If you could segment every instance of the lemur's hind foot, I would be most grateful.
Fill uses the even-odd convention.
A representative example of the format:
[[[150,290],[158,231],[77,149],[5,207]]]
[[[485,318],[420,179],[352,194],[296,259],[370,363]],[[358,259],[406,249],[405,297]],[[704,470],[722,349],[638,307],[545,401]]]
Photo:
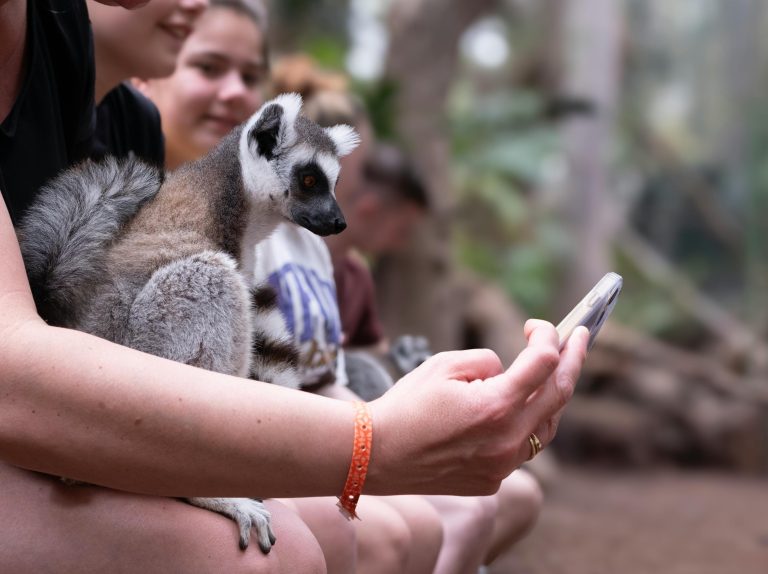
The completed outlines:
[[[254,499],[246,498],[186,498],[185,500],[195,506],[216,512],[234,520],[239,526],[239,546],[243,551],[249,546],[251,530],[255,528],[258,546],[264,554],[268,554],[275,543],[276,538],[271,528],[271,515],[262,502]]]

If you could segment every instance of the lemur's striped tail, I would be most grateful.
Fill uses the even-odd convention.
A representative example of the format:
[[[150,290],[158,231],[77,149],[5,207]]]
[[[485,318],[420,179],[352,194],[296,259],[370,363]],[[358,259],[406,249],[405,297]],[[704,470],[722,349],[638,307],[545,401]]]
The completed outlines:
[[[62,173],[42,188],[37,199],[20,224],[18,234],[22,253],[38,311],[44,319],[55,325],[70,325],[76,320],[72,310],[81,308],[106,273],[105,248],[116,236],[122,227],[138,210],[143,203],[155,196],[162,182],[162,174],[158,169],[134,159],[118,160],[110,157],[99,163],[87,160]]]
[[[251,378],[292,388],[299,388],[299,353],[293,338],[286,325],[277,303],[277,293],[267,282],[252,288],[253,324]]]

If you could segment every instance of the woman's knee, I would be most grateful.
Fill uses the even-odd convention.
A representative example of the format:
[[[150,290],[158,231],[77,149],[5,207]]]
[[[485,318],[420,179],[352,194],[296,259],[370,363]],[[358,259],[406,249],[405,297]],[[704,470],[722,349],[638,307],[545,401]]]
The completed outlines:
[[[238,543],[238,531],[235,523],[227,518],[205,510],[185,505],[174,508],[174,514],[179,513],[175,520],[156,522],[154,535],[164,542],[162,549],[155,548],[156,556],[156,566],[165,565],[155,571],[161,572],[176,571],[217,574],[223,572],[238,574],[288,574],[298,572],[316,574],[326,574],[324,557],[317,541],[309,529],[296,513],[275,501],[267,500],[265,504],[271,514],[271,526],[277,540],[268,554],[264,554],[253,539],[247,549],[241,550]]]
[[[308,527],[295,513],[274,501],[266,501],[266,505],[272,514],[277,541],[271,552],[276,552],[278,560],[278,572],[287,574],[294,573],[323,574],[327,571],[322,550],[317,540]]]
[[[395,508],[405,521],[411,534],[411,545],[406,572],[433,572],[444,542],[444,532],[442,518],[435,508],[421,496],[409,495],[407,496],[390,496],[382,498],[383,501]]]
[[[436,508],[442,518],[445,531],[446,538],[454,542],[460,539],[464,545],[470,541],[485,540],[493,531],[497,513],[499,508],[496,495],[479,497],[437,496],[430,496],[426,499]]]
[[[187,516],[165,524],[157,523],[155,535],[163,541],[163,549],[155,547],[155,570],[151,567],[144,570],[161,572],[174,571],[193,572],[202,574],[226,572],[236,574],[287,574],[297,572],[316,574],[326,574],[325,562],[317,540],[295,512],[276,502],[267,500],[265,504],[271,513],[271,525],[277,541],[268,554],[264,554],[253,540],[246,550],[239,549],[236,525],[229,519],[201,509],[191,507],[174,509]]]
[[[356,525],[359,571],[366,571],[395,572],[404,570],[407,563],[412,542],[411,532],[405,520],[395,509],[380,499],[373,497],[363,497],[357,511],[363,519]]]
[[[383,500],[394,507],[401,515],[410,529],[414,542],[422,547],[426,546],[433,547],[438,552],[444,537],[442,518],[435,508],[423,496],[411,495],[385,497]]]
[[[499,506],[491,544],[486,555],[486,564],[490,563],[500,555],[522,539],[533,527],[538,519],[543,501],[543,492],[535,477],[523,470],[518,470],[504,480],[497,495]]]
[[[335,499],[328,497],[315,498],[289,499],[280,501],[295,509],[317,539],[324,555],[327,568],[329,574],[347,574],[355,572],[356,562],[356,536],[354,524],[343,516],[337,508]]]
[[[278,542],[267,556],[254,544],[245,551],[239,549],[237,527],[227,518],[173,499],[130,494],[88,485],[66,486],[59,479],[13,468],[0,463],[0,513],[12,528],[4,530],[0,539],[0,571],[39,572],[55,564],[58,572],[82,574],[109,571],[118,572],[130,566],[131,571],[156,572],[245,572],[254,573],[299,572],[324,573],[325,565],[317,542],[298,517],[282,506],[267,502],[273,517],[273,525]]]
[[[449,509],[449,513],[455,516],[457,521],[463,522],[464,527],[479,530],[483,530],[492,527],[499,508],[498,500],[496,494],[491,496],[473,497],[452,497],[448,505]]]
[[[522,529],[527,530],[533,526],[537,520],[543,504],[543,491],[537,479],[529,473],[523,470],[517,470],[503,481],[498,494],[501,511],[505,513],[514,514]]]

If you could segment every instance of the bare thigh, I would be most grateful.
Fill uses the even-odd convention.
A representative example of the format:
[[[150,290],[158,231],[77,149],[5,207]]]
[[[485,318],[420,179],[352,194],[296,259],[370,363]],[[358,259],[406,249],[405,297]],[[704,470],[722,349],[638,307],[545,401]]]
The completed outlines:
[[[338,510],[335,497],[311,497],[313,498],[280,499],[281,503],[296,511],[310,529],[320,545],[325,558],[328,574],[351,574],[355,572],[356,562],[356,540],[355,527],[352,521],[347,520]]]
[[[265,557],[255,545],[244,552],[238,548],[235,524],[229,519],[174,499],[126,493],[89,485],[67,486],[57,478],[21,470],[0,462],[0,571],[22,574],[69,573],[170,573],[251,572],[255,573],[294,572],[324,573],[325,567],[321,552],[314,537],[293,512],[279,504],[268,501],[278,542],[270,554]]]

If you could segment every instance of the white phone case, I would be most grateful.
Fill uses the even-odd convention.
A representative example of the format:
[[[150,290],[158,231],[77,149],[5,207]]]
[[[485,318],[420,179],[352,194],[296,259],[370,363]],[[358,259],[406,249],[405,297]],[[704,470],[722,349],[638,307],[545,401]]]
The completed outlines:
[[[588,348],[591,348],[598,333],[603,324],[615,306],[616,300],[623,284],[622,276],[609,271],[568,314],[557,326],[561,350],[573,331],[579,326],[586,326],[590,332]]]

